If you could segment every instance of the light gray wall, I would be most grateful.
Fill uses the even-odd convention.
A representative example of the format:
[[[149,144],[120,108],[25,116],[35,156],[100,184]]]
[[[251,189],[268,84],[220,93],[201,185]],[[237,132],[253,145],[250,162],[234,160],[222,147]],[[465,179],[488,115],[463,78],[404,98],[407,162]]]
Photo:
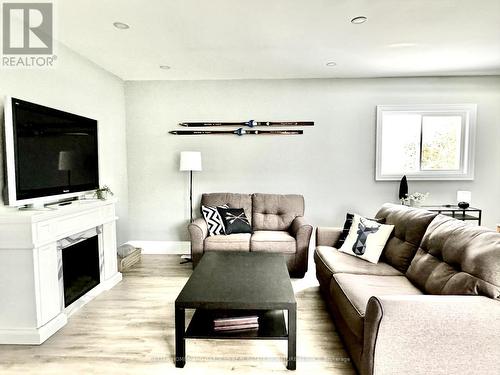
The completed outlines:
[[[117,207],[117,213],[120,218],[118,222],[118,243],[127,241],[128,194],[127,179],[125,110],[124,85],[123,81],[62,45],[58,43],[56,52],[58,57],[56,68],[50,69],[23,69],[19,68],[11,69],[0,68],[0,109],[3,114],[3,96],[11,96],[85,116],[98,120],[99,132],[100,183],[109,185],[119,200]],[[3,182],[3,178],[0,178],[0,189]]]
[[[129,188],[130,238],[136,240],[172,240],[187,239],[186,225],[189,217],[187,172],[178,172],[180,150],[200,150],[203,158],[203,171],[194,173],[195,200],[198,205],[200,193],[218,191],[241,192],[300,193],[305,196],[307,218],[315,225],[341,225],[347,210],[373,216],[382,203],[397,200],[398,182],[375,182],[374,176],[375,134],[375,109],[377,104],[428,103],[478,103],[476,178],[473,182],[410,182],[410,191],[430,192],[429,204],[455,203],[457,189],[472,190],[473,204],[484,209],[484,224],[491,227],[500,220],[500,77],[485,77],[447,78],[292,80],[126,82],[127,136]],[[233,120],[315,120],[315,128],[306,128],[304,136],[177,136],[166,134],[182,121]]]

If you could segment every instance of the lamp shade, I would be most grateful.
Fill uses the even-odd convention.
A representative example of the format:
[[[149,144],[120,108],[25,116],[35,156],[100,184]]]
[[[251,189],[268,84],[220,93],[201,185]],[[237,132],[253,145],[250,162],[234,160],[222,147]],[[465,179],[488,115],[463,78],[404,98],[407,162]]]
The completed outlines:
[[[75,168],[76,165],[75,154],[73,151],[60,151],[59,154],[58,166],[58,170],[63,171],[69,171]]]
[[[457,202],[465,202],[470,204],[471,202],[471,192],[469,191],[457,191]]]
[[[182,171],[201,171],[202,169],[201,158],[201,152],[193,151],[182,151],[180,157],[180,166],[179,170]]]

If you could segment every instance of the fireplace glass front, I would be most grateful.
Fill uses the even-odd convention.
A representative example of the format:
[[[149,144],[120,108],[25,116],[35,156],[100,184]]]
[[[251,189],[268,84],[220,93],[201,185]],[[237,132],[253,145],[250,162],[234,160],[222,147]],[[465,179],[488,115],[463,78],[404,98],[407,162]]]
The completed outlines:
[[[65,307],[68,306],[100,283],[99,260],[99,256],[98,235],[89,238],[62,249],[63,282],[64,286],[64,297]]]

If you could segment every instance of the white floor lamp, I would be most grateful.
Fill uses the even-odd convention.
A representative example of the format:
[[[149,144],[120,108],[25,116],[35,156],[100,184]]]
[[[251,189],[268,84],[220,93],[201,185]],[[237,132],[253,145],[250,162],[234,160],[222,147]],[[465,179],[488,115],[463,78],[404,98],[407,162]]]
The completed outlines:
[[[190,222],[193,222],[193,208],[192,197],[193,175],[193,171],[202,171],[201,152],[193,151],[182,151],[180,157],[180,166],[179,171],[189,171],[190,173],[189,195],[190,199]],[[190,258],[185,257],[186,261],[191,261],[191,256]]]

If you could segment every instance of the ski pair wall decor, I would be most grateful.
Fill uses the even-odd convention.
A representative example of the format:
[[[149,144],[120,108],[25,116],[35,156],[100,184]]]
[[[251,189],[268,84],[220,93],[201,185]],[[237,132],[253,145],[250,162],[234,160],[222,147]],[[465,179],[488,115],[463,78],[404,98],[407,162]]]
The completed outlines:
[[[299,135],[303,134],[303,130],[248,130],[241,128],[234,130],[178,130],[170,131],[169,134],[180,135],[206,135],[229,134],[234,134],[239,136],[248,135]]]
[[[314,121],[300,121],[278,122],[263,122],[251,120],[244,122],[185,122],[179,123],[180,126],[189,127],[207,127],[232,126],[236,126],[240,127],[242,126],[246,126],[251,128],[259,126],[285,126],[289,127],[300,126],[314,126]]]
[[[178,124],[181,126],[191,128],[202,128],[204,129],[174,130],[169,132],[170,134],[179,135],[207,135],[232,134],[240,136],[247,135],[303,135],[303,129],[283,130],[264,130],[256,129],[259,127],[266,128],[275,127],[287,127],[310,126],[314,126],[314,121],[297,121],[275,122],[263,122],[252,120],[244,122],[183,122]],[[235,130],[227,130],[217,129],[217,127],[240,127]],[[247,127],[252,129],[245,129],[242,127]]]

